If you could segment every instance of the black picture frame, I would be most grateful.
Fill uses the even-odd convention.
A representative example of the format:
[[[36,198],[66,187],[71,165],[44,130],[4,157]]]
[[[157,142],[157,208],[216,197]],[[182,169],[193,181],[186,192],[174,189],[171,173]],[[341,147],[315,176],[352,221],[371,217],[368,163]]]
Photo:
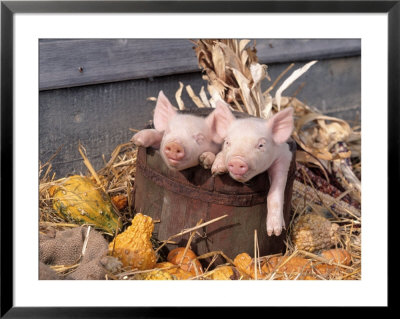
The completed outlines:
[[[388,182],[388,199],[389,209],[393,209],[399,175],[398,171],[400,142],[398,124],[400,104],[399,94],[400,90],[400,0],[396,1],[1,1],[1,177],[1,282],[1,317],[10,318],[90,318],[165,317],[174,318],[182,316],[189,317],[184,315],[181,308],[176,307],[166,308],[140,308],[88,307],[82,308],[72,307],[58,308],[40,307],[36,308],[14,307],[13,298],[14,291],[13,286],[13,179],[13,34],[13,17],[15,13],[104,13],[141,12],[181,13],[238,12],[254,13],[258,12],[275,13],[388,13],[388,167],[389,171]],[[224,309],[212,309],[212,315],[221,315]],[[388,239],[388,248],[393,241]]]

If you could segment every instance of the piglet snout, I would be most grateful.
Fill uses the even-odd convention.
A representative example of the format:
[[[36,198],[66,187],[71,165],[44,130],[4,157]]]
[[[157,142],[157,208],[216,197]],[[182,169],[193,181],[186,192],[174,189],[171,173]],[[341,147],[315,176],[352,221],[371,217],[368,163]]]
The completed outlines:
[[[244,175],[248,170],[248,165],[242,160],[238,158],[232,158],[228,163],[228,171],[235,175]]]
[[[164,152],[167,158],[174,160],[182,160],[185,155],[184,149],[183,146],[176,142],[170,142],[166,144],[164,148]]]

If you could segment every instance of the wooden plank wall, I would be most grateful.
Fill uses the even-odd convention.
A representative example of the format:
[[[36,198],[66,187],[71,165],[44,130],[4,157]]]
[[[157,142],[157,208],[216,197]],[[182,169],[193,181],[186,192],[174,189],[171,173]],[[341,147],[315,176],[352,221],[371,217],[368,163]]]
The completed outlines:
[[[40,49],[39,55],[40,71],[40,89],[43,90],[103,83],[194,72],[200,71],[198,65],[192,42],[186,39],[75,39],[57,40],[45,39],[39,41]],[[337,39],[256,39],[257,55],[261,63],[282,63],[296,61],[309,61],[316,58],[321,59],[359,55],[361,48],[361,43],[359,39],[349,39],[345,40]]]

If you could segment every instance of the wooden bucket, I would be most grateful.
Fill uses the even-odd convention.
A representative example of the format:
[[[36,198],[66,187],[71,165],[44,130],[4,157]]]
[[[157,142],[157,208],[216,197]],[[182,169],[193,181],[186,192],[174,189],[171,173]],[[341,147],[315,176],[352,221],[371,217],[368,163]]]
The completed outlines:
[[[183,230],[194,227],[201,218],[205,222],[226,214],[229,216],[197,230],[202,236],[196,235],[191,243],[191,247],[198,256],[213,251],[221,251],[231,259],[235,258],[237,254],[245,252],[252,256],[254,255],[254,230],[257,230],[260,256],[282,252],[285,248],[284,242],[286,230],[279,236],[268,237],[266,231],[266,221],[267,209],[266,200],[269,187],[269,180],[267,172],[258,175],[245,184],[233,180],[228,174],[212,176],[211,171],[198,166],[181,171],[171,171],[164,163],[159,152],[151,148],[147,149],[140,147],[138,151],[135,184],[135,210],[151,217],[161,222],[155,224],[155,237],[161,240],[165,240]],[[293,155],[289,171],[285,192],[284,213],[285,225],[289,225],[291,210],[291,198],[293,182],[295,175],[295,153],[296,145],[294,141],[290,141],[289,145]],[[186,246],[190,233],[174,239],[178,246]],[[169,249],[177,248],[177,245],[168,245]],[[215,264],[225,262],[221,257]]]

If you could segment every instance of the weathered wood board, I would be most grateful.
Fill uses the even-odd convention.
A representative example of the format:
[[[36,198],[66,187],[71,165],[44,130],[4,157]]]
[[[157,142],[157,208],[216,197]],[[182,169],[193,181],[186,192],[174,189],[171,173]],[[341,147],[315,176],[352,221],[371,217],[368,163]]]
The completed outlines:
[[[199,72],[197,60],[193,47],[193,43],[187,39],[41,39],[39,43],[39,82],[40,90],[44,90],[87,85],[153,77],[194,72]],[[326,59],[361,55],[361,39],[256,39],[257,54],[261,63],[284,63],[296,61],[309,61],[313,59]]]

